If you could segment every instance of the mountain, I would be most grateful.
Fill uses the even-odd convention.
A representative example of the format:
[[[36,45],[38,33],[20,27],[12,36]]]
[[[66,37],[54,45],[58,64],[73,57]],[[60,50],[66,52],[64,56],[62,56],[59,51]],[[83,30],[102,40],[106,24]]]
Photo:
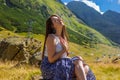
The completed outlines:
[[[120,14],[112,11],[109,11],[103,14],[103,15],[98,12],[94,9],[88,6],[84,3],[80,1],[72,1],[68,3],[67,6],[78,18],[83,20],[87,25],[95,29],[100,32],[105,36],[115,42],[120,44],[120,34],[119,36],[120,27],[119,23],[120,19],[119,21],[120,17],[119,19]],[[116,18],[117,17],[119,18]]]
[[[1,0],[0,3],[0,26],[12,31],[16,33],[26,32],[30,31],[37,34],[45,34],[45,23],[48,17],[52,14],[57,14],[62,17],[66,25],[68,33],[69,33],[70,41],[80,44],[84,44],[89,45],[99,43],[107,44],[111,45],[111,41],[110,41],[101,34],[93,29],[84,24],[82,20],[77,18],[67,7],[60,2],[60,0]]]
[[[120,13],[110,10],[109,10],[107,11],[103,14],[103,17],[108,21],[115,24],[120,25]]]
[[[85,4],[83,2],[77,1],[71,1],[73,2],[69,2],[67,5],[67,6],[77,17],[81,19],[86,23],[91,26],[92,26],[93,22],[93,20],[96,21],[99,19],[101,19],[100,16],[101,18],[101,14],[100,13],[95,11],[93,8],[89,7]]]
[[[111,27],[111,31],[109,32],[110,34],[111,39],[114,41],[115,41],[120,44],[120,13],[115,12],[110,10],[106,11],[103,15],[104,19],[110,22],[111,23],[115,24],[117,26]]]

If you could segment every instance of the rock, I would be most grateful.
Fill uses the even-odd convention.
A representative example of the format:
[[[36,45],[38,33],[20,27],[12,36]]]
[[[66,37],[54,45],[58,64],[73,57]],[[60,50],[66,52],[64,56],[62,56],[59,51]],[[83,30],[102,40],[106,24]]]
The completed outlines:
[[[112,62],[113,63],[119,63],[120,61],[120,57],[116,57],[118,58],[113,59]]]
[[[41,55],[41,46],[42,46],[40,41],[36,40],[32,38],[14,37],[16,36],[12,37],[5,38],[1,41],[0,42],[0,58],[3,60],[15,60],[24,62],[33,64],[37,61],[40,61],[40,57],[37,57]]]

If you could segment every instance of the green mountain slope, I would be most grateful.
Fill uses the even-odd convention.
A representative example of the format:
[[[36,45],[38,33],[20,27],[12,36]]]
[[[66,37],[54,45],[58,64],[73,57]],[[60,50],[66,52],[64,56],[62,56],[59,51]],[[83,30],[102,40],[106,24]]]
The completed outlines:
[[[110,46],[111,42],[108,40],[102,35],[98,32],[91,28],[83,24],[82,20],[78,19],[62,4],[59,1],[55,0],[0,0],[0,24],[1,26],[14,32],[20,33],[21,32],[27,32],[29,26],[32,26],[32,31],[33,33],[37,33],[44,34],[45,32],[45,22],[48,17],[52,14],[57,14],[62,17],[65,23],[70,37],[70,41],[80,44],[85,44],[89,45],[98,43],[109,44]],[[30,21],[32,21],[31,23],[30,25]]]

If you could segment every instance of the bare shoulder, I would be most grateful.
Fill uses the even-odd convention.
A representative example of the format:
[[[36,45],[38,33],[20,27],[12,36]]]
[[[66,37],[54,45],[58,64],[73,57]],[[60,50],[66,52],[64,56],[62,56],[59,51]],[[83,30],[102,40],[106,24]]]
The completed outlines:
[[[51,39],[54,40],[54,36],[52,34],[48,34],[48,35],[47,39]]]
[[[54,36],[52,34],[48,34],[47,40],[48,44],[50,42],[54,42]]]

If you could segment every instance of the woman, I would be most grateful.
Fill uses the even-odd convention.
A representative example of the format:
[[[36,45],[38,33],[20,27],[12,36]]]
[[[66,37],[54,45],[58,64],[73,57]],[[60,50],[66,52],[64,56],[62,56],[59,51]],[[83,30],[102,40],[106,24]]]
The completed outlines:
[[[51,15],[46,22],[46,32],[44,45],[43,52],[43,57],[42,55],[43,59],[41,65],[41,69],[42,75],[44,79],[55,80],[72,80],[73,77],[76,77],[76,80],[95,80],[95,77],[87,65],[83,63],[83,59],[80,57],[75,57],[71,58],[67,57],[69,53],[68,52],[68,40],[65,26],[62,20],[59,16],[55,15]]]

